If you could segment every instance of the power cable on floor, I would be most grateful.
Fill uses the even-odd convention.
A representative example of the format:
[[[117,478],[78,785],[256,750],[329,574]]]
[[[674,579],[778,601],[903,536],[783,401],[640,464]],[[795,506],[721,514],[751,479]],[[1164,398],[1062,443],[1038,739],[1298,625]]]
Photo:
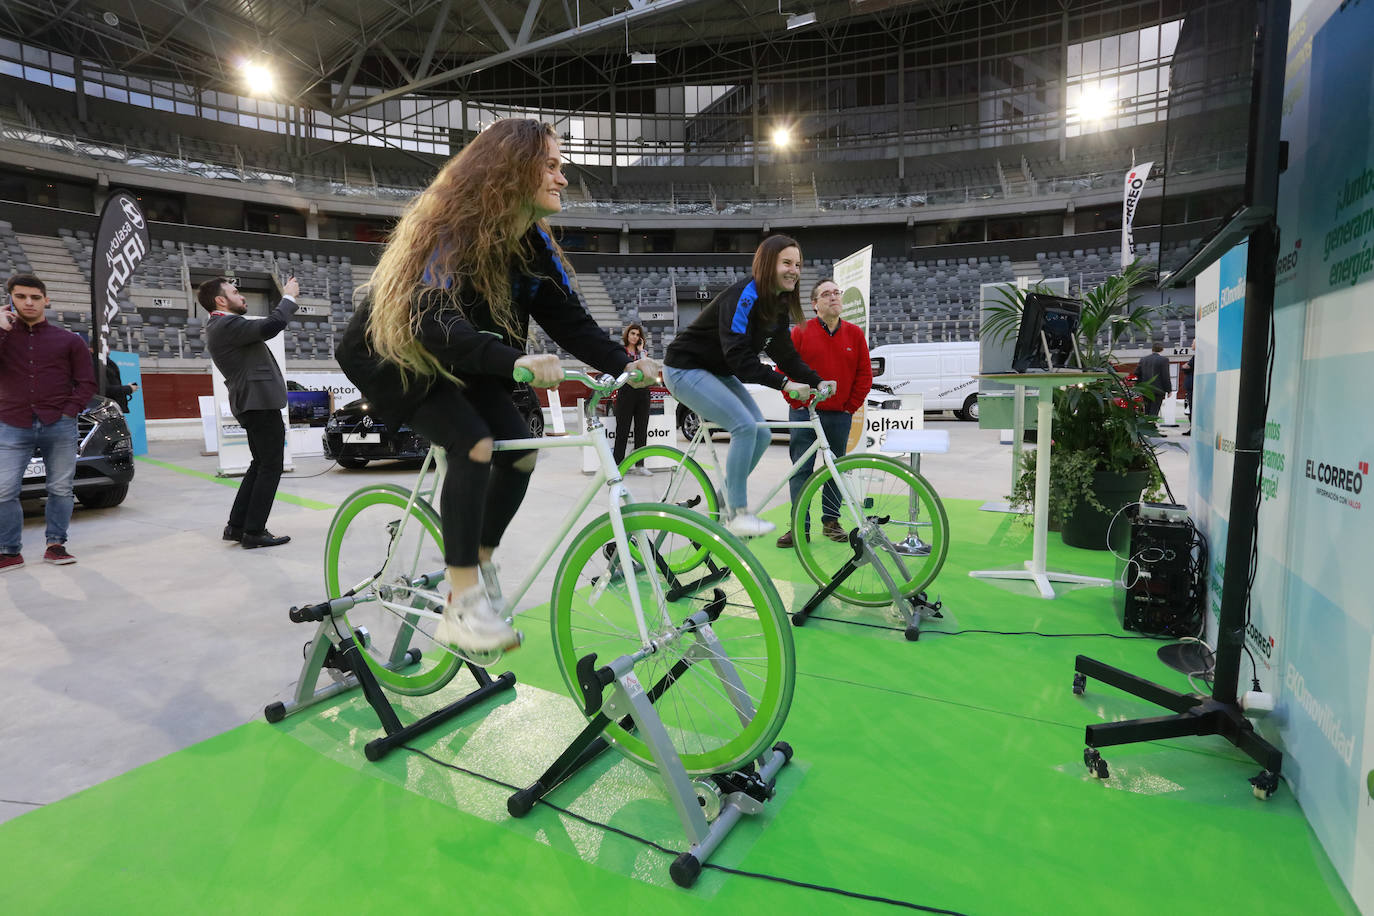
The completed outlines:
[[[908,909],[947,916],[969,916],[961,911],[932,907],[908,901],[857,892],[764,873],[752,872],[706,862],[701,867],[739,876],[753,878],[844,897],[882,903]],[[585,824],[639,843],[666,855],[677,857],[680,852],[649,839],[574,812],[541,798],[538,803]],[[402,749],[418,755],[442,767],[453,770],[514,792],[521,789],[499,779],[441,760],[426,752],[410,745],[401,745]]]
[[[1105,632],[1073,633],[1049,633],[1038,631],[1002,631],[986,629],[965,629],[950,631],[934,629],[920,629],[921,636],[934,635],[942,635],[953,636],[971,634],[978,634],[1012,636],[1036,636],[1048,638],[1066,638],[1105,637],[1124,640],[1171,641],[1177,637],[1146,635],[1134,636]],[[823,616],[812,614],[809,619],[822,620],[848,625],[901,633],[905,632],[905,628]]]

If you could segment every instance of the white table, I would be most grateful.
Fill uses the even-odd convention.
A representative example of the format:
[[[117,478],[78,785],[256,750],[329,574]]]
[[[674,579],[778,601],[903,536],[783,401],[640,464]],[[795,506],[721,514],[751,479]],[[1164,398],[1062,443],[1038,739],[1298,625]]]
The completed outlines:
[[[1058,582],[1097,586],[1111,586],[1112,580],[1102,578],[1048,570],[1046,566],[1048,530],[1048,506],[1052,428],[1052,401],[1054,388],[1083,383],[1107,377],[1104,373],[1076,372],[1068,373],[980,374],[980,379],[1036,388],[1038,393],[1036,476],[1033,516],[1033,545],[1032,558],[1024,563],[1024,568],[1016,569],[971,571],[969,575],[976,578],[1029,580],[1035,582],[1042,598],[1051,599],[1056,596],[1051,583]]]

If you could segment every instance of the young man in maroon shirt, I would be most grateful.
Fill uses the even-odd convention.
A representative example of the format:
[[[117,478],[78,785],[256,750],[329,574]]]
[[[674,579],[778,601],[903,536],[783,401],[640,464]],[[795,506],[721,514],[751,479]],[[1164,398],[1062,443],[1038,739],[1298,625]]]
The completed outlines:
[[[831,450],[838,456],[846,453],[854,413],[862,406],[873,383],[869,353],[864,333],[857,325],[841,320],[842,301],[840,288],[831,279],[823,279],[812,288],[811,300],[816,317],[792,329],[793,344],[802,360],[823,378],[836,380],[837,393],[817,406],[819,418]],[[822,488],[822,532],[830,539],[843,542],[848,537],[839,521],[840,496],[832,483]],[[794,464],[816,439],[811,429],[791,429],[789,451]],[[815,458],[814,454],[789,479],[791,502],[796,503],[803,485],[811,474]],[[794,545],[794,531],[788,531],[778,538],[776,546],[786,548]],[[789,412],[790,421],[805,421],[808,416],[806,409],[793,407]],[[807,518],[805,535],[809,536],[811,520]]]
[[[46,562],[60,566],[77,562],[64,548],[73,508],[73,486],[78,442],[78,416],[97,389],[91,353],[78,335],[50,324],[44,317],[48,301],[44,282],[31,274],[16,274],[7,281],[8,306],[0,309],[0,573],[24,566],[21,552],[23,519],[20,495],[27,466],[36,449],[44,460],[46,479]]]

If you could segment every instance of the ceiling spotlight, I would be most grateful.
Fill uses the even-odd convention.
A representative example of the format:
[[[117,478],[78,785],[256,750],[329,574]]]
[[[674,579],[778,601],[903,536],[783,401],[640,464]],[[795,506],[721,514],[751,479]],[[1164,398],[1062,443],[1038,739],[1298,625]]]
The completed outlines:
[[[630,64],[637,65],[645,64],[649,65],[656,64],[656,53],[650,52],[630,52]]]
[[[802,14],[789,15],[786,22],[786,26],[787,30],[792,30],[817,23],[817,16],[815,12],[800,13]]]
[[[107,10],[102,15],[102,19],[109,27],[117,27],[120,22],[119,17],[112,11]]]
[[[240,64],[240,69],[250,94],[259,96],[271,94],[275,87],[275,79],[271,70],[264,64],[249,61],[245,61]]]

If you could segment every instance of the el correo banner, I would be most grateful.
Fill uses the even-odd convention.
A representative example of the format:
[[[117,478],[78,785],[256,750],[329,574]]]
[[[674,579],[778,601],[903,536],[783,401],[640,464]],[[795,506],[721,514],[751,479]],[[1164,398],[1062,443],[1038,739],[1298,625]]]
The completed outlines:
[[[1153,161],[1136,164],[1127,172],[1124,183],[1121,256],[1121,263],[1123,268],[1128,266],[1134,258],[1133,249],[1133,222],[1144,187],[1153,165]]]
[[[102,365],[108,357],[108,343],[110,324],[119,312],[118,297],[149,249],[149,235],[146,222],[136,199],[126,191],[116,191],[111,194],[102,210],[94,244],[92,268],[92,308],[93,348]],[[104,393],[104,372],[99,370],[96,375],[100,391]]]

